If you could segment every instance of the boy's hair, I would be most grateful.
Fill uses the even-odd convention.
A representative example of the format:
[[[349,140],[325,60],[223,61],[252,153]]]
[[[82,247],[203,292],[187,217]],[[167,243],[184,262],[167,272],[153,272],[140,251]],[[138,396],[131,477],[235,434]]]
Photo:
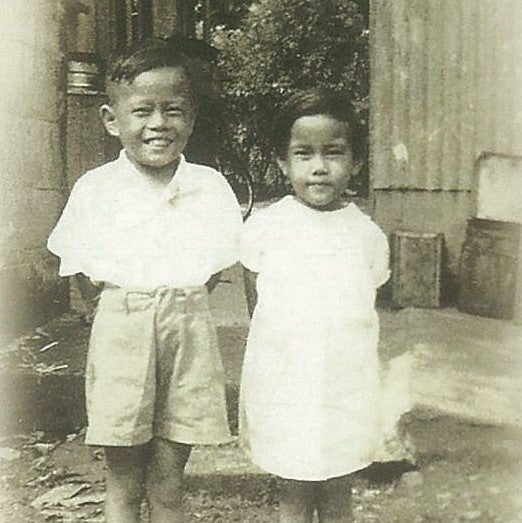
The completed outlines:
[[[352,154],[358,159],[362,156],[361,134],[357,120],[349,97],[333,90],[322,88],[314,88],[298,91],[291,95],[283,105],[275,119],[273,130],[273,139],[276,155],[281,158],[286,158],[292,128],[295,121],[304,116],[327,115],[339,121],[347,124],[348,139],[352,149]]]
[[[125,49],[111,56],[108,63],[105,76],[106,93],[111,103],[114,99],[115,90],[119,84],[130,84],[139,75],[144,72],[165,67],[182,68],[189,81],[191,95],[195,104],[197,104],[198,96],[198,89],[196,83],[196,76],[192,60],[174,43],[159,39],[148,39]]]

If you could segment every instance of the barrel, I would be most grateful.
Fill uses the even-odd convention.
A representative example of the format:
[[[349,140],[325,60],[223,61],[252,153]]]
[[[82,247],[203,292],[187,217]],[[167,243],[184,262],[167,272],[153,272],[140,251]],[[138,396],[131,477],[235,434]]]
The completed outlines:
[[[521,227],[519,223],[473,218],[468,221],[465,240],[463,246],[459,266],[459,272],[458,309],[463,312],[487,317],[503,319],[513,319],[515,307],[515,300],[517,285],[518,258]]]

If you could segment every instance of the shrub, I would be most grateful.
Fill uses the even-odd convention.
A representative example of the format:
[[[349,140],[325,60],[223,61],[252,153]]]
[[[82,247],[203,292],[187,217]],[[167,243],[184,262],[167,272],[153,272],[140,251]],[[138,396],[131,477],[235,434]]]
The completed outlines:
[[[365,19],[357,2],[345,0],[260,0],[253,3],[240,26],[234,29],[216,28],[213,33],[213,45],[220,49],[219,70],[226,109],[223,116],[225,146],[232,161],[239,161],[249,168],[259,192],[267,197],[283,191],[284,182],[273,165],[270,138],[270,129],[275,112],[287,94],[296,89],[317,86],[323,86],[346,92],[352,97],[362,127],[366,129],[369,73],[368,33]],[[362,191],[366,184],[364,172],[355,182],[355,190]]]

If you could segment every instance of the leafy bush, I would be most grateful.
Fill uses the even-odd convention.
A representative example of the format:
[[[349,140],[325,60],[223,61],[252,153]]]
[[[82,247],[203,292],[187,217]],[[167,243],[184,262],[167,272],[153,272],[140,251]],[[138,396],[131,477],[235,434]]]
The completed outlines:
[[[270,138],[271,123],[279,105],[288,93],[298,88],[323,86],[350,93],[355,109],[364,127],[367,119],[367,108],[369,69],[368,48],[368,33],[365,19],[357,2],[345,0],[259,0],[252,4],[241,25],[234,29],[216,28],[213,33],[213,45],[220,49],[219,68],[226,109],[223,119],[227,128],[221,137],[229,140],[224,145],[232,163],[238,161],[248,166],[255,180],[258,191],[266,197],[282,191],[285,183],[273,165]],[[365,187],[364,175],[355,182],[356,191]]]

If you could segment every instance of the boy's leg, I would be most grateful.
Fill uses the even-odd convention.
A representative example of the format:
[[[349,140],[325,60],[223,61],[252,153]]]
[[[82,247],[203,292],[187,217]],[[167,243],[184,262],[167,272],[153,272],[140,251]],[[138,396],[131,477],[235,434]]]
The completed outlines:
[[[105,516],[107,523],[139,523],[140,509],[144,494],[145,473],[148,456],[148,444],[129,447],[105,447],[105,453],[107,466]]]
[[[191,451],[191,446],[166,440],[158,437],[152,441],[151,457],[147,472],[146,484],[147,496],[150,512],[150,523],[178,523],[184,521],[184,513],[182,499],[182,482],[183,472]]]
[[[345,476],[334,478],[321,482],[317,495],[317,505],[319,520],[320,523],[350,523],[353,521],[351,500],[352,496],[352,487],[351,476]]]
[[[317,487],[317,483],[312,481],[285,480],[283,487],[280,505],[280,510],[279,523],[311,523],[312,521],[315,502],[315,491]]]

